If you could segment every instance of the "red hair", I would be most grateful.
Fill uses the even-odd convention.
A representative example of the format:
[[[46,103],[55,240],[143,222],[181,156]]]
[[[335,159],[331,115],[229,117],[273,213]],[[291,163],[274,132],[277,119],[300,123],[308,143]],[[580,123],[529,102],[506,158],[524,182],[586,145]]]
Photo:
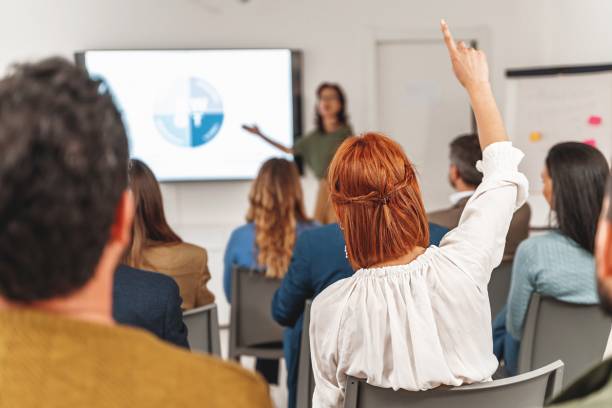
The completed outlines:
[[[391,261],[409,253],[416,246],[427,247],[429,243],[429,227],[414,167],[398,144],[388,137],[378,133],[367,133],[361,136],[348,137],[338,149],[329,167],[328,176],[331,200],[344,234],[348,256],[352,266],[356,269],[369,267],[384,262]]]

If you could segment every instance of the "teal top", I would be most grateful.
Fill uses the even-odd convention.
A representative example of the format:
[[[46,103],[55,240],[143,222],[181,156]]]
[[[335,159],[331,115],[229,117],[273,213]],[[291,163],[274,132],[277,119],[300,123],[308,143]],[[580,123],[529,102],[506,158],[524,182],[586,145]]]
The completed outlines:
[[[593,255],[581,247],[574,241],[556,231],[545,234],[531,237],[520,244],[514,259],[511,288],[508,299],[506,326],[507,331],[517,340],[521,340],[524,321],[527,311],[531,295],[535,292],[545,296],[549,296],[568,303],[585,304],[595,304],[599,302],[596,288],[595,261]]]

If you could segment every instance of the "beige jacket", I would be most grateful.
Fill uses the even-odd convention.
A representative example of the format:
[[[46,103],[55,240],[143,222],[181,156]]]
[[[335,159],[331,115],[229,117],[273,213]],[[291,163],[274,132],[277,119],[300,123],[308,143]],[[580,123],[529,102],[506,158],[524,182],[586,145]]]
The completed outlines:
[[[174,278],[179,287],[183,302],[182,309],[186,310],[212,303],[216,297],[205,287],[211,276],[207,264],[207,251],[203,248],[189,243],[167,244],[152,243],[143,250],[142,263],[142,269],[148,270],[165,274]]]
[[[506,244],[504,252],[504,261],[508,260],[512,260],[516,252],[518,245],[529,236],[529,227],[531,215],[531,210],[528,204],[526,203],[515,212],[510,225],[508,234],[506,238]],[[462,213],[470,197],[466,197],[450,208],[433,212],[428,215],[429,222],[442,226],[450,230],[456,228]]]

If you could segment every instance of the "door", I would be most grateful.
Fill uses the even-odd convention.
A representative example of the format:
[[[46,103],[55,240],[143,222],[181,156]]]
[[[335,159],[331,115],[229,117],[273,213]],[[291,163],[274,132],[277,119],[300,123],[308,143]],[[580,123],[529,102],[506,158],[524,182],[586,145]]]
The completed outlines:
[[[453,191],[448,181],[449,151],[448,145],[456,136],[472,131],[473,121],[469,100],[464,90],[453,75],[446,48],[442,40],[386,40],[377,42],[376,56],[377,60],[376,67],[378,108],[377,117],[378,130],[382,131],[396,140],[402,145],[409,158],[415,165],[418,173],[426,209],[430,211],[450,206],[449,196]]]

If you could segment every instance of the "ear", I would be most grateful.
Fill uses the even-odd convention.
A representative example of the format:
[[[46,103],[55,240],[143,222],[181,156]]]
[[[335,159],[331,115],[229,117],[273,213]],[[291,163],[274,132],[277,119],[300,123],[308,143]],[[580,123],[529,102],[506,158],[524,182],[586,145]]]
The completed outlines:
[[[449,177],[452,182],[454,182],[460,178],[460,174],[458,169],[456,165],[454,164],[450,164],[449,169]]]
[[[123,192],[115,210],[115,218],[111,230],[110,243],[118,244],[123,247],[125,247],[129,244],[131,237],[133,220],[135,211],[134,198],[132,192],[128,189]]]

